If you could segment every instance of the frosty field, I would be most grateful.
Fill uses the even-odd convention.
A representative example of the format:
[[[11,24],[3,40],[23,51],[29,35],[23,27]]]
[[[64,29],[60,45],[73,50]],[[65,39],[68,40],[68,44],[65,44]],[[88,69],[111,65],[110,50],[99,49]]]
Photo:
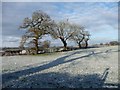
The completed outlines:
[[[61,52],[45,55],[32,55],[12,56],[8,56],[2,57],[2,87],[5,88],[79,88],[83,87],[84,88],[88,88],[93,87],[91,88],[96,88],[100,87],[100,88],[104,87],[111,88],[117,88],[118,80],[118,46],[110,46],[108,47],[95,48],[85,49],[76,50],[65,52]]]

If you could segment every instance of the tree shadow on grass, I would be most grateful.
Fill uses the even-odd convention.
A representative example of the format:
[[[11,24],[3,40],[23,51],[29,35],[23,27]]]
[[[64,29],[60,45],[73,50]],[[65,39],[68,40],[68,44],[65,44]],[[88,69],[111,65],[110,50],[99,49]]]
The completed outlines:
[[[70,59],[66,61],[65,59],[73,55],[78,54],[84,51],[76,51],[78,52],[74,52],[70,54],[59,58],[47,64],[42,65],[37,67],[33,67],[28,69],[23,70],[10,73],[6,73],[2,74],[2,83],[5,84],[3,83],[18,79],[20,77],[28,75],[39,72],[43,70],[51,68],[56,66],[62,64],[74,61],[78,59],[89,57],[93,55],[95,55],[103,53],[104,52],[96,52],[98,53],[93,52],[82,56]]]
[[[93,54],[89,54],[75,58],[65,61],[65,59],[69,57],[78,53],[82,52],[83,51],[78,51],[73,53],[72,53],[68,55],[61,57],[47,64],[42,65],[37,67],[34,67],[27,69],[19,71],[8,73],[6,73],[2,74],[2,81],[3,83],[8,81],[16,79],[22,76],[31,74],[42,71],[43,70],[51,68],[56,66],[62,64],[74,61],[78,59],[88,57],[92,55]],[[96,54],[98,54],[97,52]]]
[[[102,76],[99,74],[93,74],[79,75],[73,76],[68,73],[61,73],[55,72],[45,73],[41,73],[25,77],[20,78],[16,80],[9,82],[10,83],[6,85],[5,83],[3,86],[3,88],[101,88],[105,85],[104,83],[106,79],[109,72],[108,73],[109,69],[110,68],[106,68],[106,70],[104,72]],[[114,84],[112,85],[116,86],[116,84]],[[112,84],[109,84],[110,87]]]

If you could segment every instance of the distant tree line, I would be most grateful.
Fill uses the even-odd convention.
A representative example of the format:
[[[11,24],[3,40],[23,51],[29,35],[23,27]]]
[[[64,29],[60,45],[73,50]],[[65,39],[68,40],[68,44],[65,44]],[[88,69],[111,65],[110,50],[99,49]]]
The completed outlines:
[[[111,45],[120,45],[120,42],[116,41],[112,41],[108,43]]]
[[[101,47],[103,45],[112,46],[116,45],[120,45],[120,42],[116,41],[111,41],[107,43],[102,44],[104,43],[100,43]]]
[[[79,48],[81,48],[81,43],[84,43],[85,44],[85,48],[89,47],[88,46],[88,42],[90,38],[90,35],[88,31],[85,31],[85,27],[82,26],[74,23],[72,23],[67,20],[57,22],[53,20],[52,20],[50,16],[44,12],[40,10],[38,11],[33,12],[33,13],[31,18],[27,17],[24,19],[22,24],[19,28],[26,31],[26,32],[22,37],[20,44],[20,48],[22,48],[26,45],[27,45],[33,49],[34,51],[35,49],[35,54],[37,54],[39,50],[39,48],[42,44],[45,48],[48,48],[50,46],[50,42],[48,41],[42,42],[41,44],[41,41],[40,41],[44,35],[49,34],[47,35],[51,35],[52,38],[56,39],[60,39],[63,44],[64,48],[64,50],[67,50],[67,40],[72,40],[78,44]]]
[[[97,44],[92,45],[92,47],[96,47],[107,46],[111,46],[120,45],[120,42],[118,41],[109,41],[111,42]]]

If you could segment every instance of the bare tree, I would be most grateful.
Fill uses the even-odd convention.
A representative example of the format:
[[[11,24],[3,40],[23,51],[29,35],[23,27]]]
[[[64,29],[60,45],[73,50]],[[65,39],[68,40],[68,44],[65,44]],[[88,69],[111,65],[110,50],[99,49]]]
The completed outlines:
[[[90,35],[88,31],[87,30],[86,32],[84,27],[80,25],[74,24],[74,28],[72,29],[76,32],[71,36],[70,40],[71,39],[77,43],[80,49],[81,47],[81,43],[85,42],[83,43],[85,43],[85,48],[89,47],[88,46],[88,42],[89,38]]]
[[[64,46],[64,50],[68,49],[67,48],[67,41],[75,32],[75,28],[74,30],[75,26],[69,23],[68,20],[66,21],[61,21],[56,24],[56,26],[54,26],[54,31],[52,28],[52,31],[50,31],[51,36],[55,38],[59,38],[62,42]]]
[[[90,33],[88,31],[84,31],[84,36],[85,48],[89,47],[88,46],[88,42],[90,38]]]
[[[26,31],[25,35],[23,35],[20,45],[22,48],[28,39],[32,41],[29,42],[30,45],[32,43],[35,48],[36,52],[37,55],[39,48],[39,39],[41,39],[44,34],[48,34],[48,30],[51,29],[52,29],[53,23],[53,21],[50,17],[50,16],[43,12],[39,10],[40,11],[37,11],[32,14],[32,18],[28,18],[28,17],[24,19],[23,23],[20,27],[20,29],[22,29],[26,30]]]
[[[74,25],[75,29],[74,27],[75,31],[75,33],[71,36],[70,40],[72,40],[76,42],[78,45],[80,49],[81,47],[81,41],[82,43],[85,38],[84,29],[84,27],[79,25]]]

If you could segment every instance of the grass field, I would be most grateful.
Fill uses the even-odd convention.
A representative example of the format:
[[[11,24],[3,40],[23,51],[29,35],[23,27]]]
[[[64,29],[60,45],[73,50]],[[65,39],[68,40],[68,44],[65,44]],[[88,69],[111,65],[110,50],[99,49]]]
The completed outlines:
[[[10,56],[2,57],[2,75],[3,83],[2,81],[3,86],[1,87],[6,88],[54,88],[81,88],[79,87],[88,88],[92,87],[95,88],[107,87],[110,88],[117,88],[118,80],[118,47],[116,46],[110,46],[108,47],[95,48],[85,49],[76,50],[65,52],[61,52],[48,54],[34,55],[13,56]]]

